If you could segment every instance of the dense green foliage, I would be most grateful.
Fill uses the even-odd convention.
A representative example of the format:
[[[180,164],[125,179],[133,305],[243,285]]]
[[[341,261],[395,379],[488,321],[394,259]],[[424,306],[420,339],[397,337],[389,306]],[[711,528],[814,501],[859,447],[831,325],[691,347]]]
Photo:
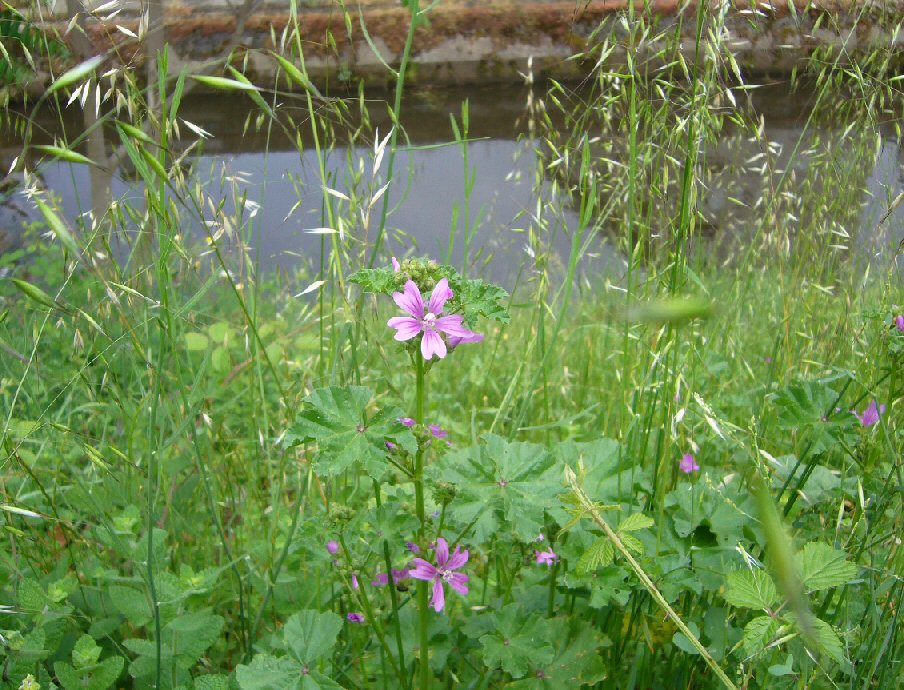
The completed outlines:
[[[875,138],[902,106],[889,52],[878,50],[852,65],[834,55],[816,55],[807,70],[818,90],[810,121],[841,122],[845,136],[823,141],[810,129],[782,156],[741,99],[748,88],[719,38],[724,15],[699,10],[695,63],[687,64],[672,35],[630,9],[627,36],[596,35],[583,58],[596,66],[580,89],[553,83],[531,98],[526,112],[537,153],[537,211],[525,219],[528,263],[510,293],[476,277],[470,260],[455,268],[406,256],[396,272],[382,251],[399,129],[381,141],[366,125],[349,125],[353,101],[323,98],[306,75],[299,26],[290,24],[280,42],[285,79],[259,92],[235,68],[204,83],[247,96],[250,127],[274,125],[298,142],[313,141],[321,162],[346,139],[369,143],[372,173],[350,159],[343,187],[322,168],[322,259],[298,283],[257,273],[249,248],[253,224],[241,180],[216,199],[195,179],[182,149],[195,139],[178,117],[187,74],[142,88],[84,64],[59,77],[54,98],[99,82],[111,87],[106,105],[127,158],[146,186],[142,202],[122,200],[71,222],[61,216],[51,190],[29,187],[41,218],[23,252],[1,256],[0,370],[3,543],[0,547],[2,688],[152,688],[269,690],[331,688],[895,688],[903,681],[904,644],[898,619],[904,587],[901,456],[904,439],[904,295],[894,228],[860,228],[860,199],[878,155]],[[486,336],[424,366],[416,340],[397,343],[385,319],[401,314],[391,298],[410,278],[426,296],[445,278],[454,291],[445,308]],[[731,123],[735,146],[753,146],[762,180],[715,240],[705,236],[708,196],[718,183],[710,160]],[[448,568],[442,612],[427,606],[428,583],[410,578],[413,556],[444,568],[440,539],[469,552],[466,563]],[[621,252],[626,269],[615,278],[578,277],[580,263],[600,234]],[[274,106],[287,78],[299,92],[304,116]],[[208,227],[207,247],[198,247],[181,231],[190,216]],[[633,61],[616,73],[605,65],[619,39]],[[40,154],[83,164],[64,139]],[[558,232],[570,232],[571,255],[557,258],[549,247]],[[565,229],[553,202],[577,211],[578,227]],[[468,576],[468,594],[454,589],[452,571]],[[864,257],[859,240],[879,243],[878,257]],[[554,108],[568,121],[565,130],[551,125]]]

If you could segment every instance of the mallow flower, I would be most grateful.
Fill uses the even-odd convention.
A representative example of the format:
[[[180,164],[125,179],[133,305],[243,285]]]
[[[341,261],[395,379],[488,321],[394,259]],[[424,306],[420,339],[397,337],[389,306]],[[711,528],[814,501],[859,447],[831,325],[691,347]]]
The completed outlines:
[[[858,413],[854,410],[853,412],[860,422],[863,427],[869,427],[874,425],[879,422],[880,416],[886,411],[886,405],[877,406],[877,402],[874,398],[862,414]]]
[[[453,291],[449,288],[447,279],[443,278],[435,286],[425,307],[419,287],[411,280],[406,281],[404,292],[393,292],[393,298],[397,305],[409,315],[390,318],[386,324],[396,330],[395,341],[408,341],[422,334],[421,353],[426,360],[430,360],[435,355],[441,359],[447,355],[447,345],[440,334],[445,334],[449,339],[449,346],[454,346],[463,342],[477,342],[483,337],[463,327],[463,315],[457,314],[441,316],[445,302],[453,296]]]
[[[679,469],[686,474],[701,470],[700,467],[691,453],[685,453],[679,463]]]
[[[535,551],[535,559],[537,564],[544,564],[548,566],[552,566],[558,558],[557,554],[550,548],[548,550],[540,551]]]
[[[899,331],[904,332],[904,315],[899,315],[894,318],[894,323],[896,327]]]
[[[421,558],[414,558],[412,562],[413,568],[409,570],[409,577],[433,582],[433,595],[430,603],[437,613],[441,612],[445,603],[443,583],[447,583],[453,589],[460,594],[467,595],[469,590],[467,586],[468,576],[462,573],[452,572],[462,567],[467,563],[469,555],[468,551],[460,551],[458,545],[450,556],[447,541],[440,536],[436,541],[435,548],[436,566]]]

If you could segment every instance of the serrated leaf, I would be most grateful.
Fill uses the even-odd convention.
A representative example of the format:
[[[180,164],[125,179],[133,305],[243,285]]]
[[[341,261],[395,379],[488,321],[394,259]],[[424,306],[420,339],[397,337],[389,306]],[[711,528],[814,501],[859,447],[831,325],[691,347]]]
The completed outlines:
[[[622,542],[627,549],[635,554],[640,555],[644,553],[644,547],[642,542],[641,542],[635,537],[629,534],[621,534],[620,538]]]
[[[561,469],[556,460],[542,445],[520,442],[510,442],[492,434],[487,434],[479,446],[444,454],[429,470],[433,478],[452,483],[458,487],[459,492],[447,511],[460,523],[467,524],[474,523],[475,539],[482,541],[505,526],[524,542],[530,542],[543,530],[544,512],[558,503],[556,497],[560,490]]]
[[[82,635],[75,644],[72,653],[72,659],[76,668],[83,668],[95,664],[100,657],[101,649],[90,635]]]
[[[835,629],[828,623],[818,618],[813,617],[811,621],[813,636],[820,648],[820,652],[840,663],[845,663],[845,658],[844,651],[842,643]]]
[[[580,558],[576,566],[576,573],[579,577],[611,564],[614,558],[614,548],[608,538],[602,538],[593,543],[585,553]]]
[[[525,616],[519,604],[511,604],[492,615],[495,623],[491,632],[481,637],[484,664],[490,669],[500,668],[514,678],[520,678],[524,676],[532,664],[541,665],[549,663],[554,655],[554,650],[544,637],[545,621],[536,614]]]
[[[305,403],[286,435],[286,442],[290,445],[313,442],[319,447],[314,458],[315,468],[320,475],[334,476],[359,462],[373,479],[380,479],[386,473],[386,441],[388,440],[412,454],[418,449],[413,433],[398,421],[404,414],[397,408],[384,408],[368,419],[367,412],[372,393],[368,388],[353,386],[344,388],[334,387],[317,389],[304,399]]]
[[[316,671],[300,667],[298,663],[287,657],[277,658],[264,654],[257,654],[249,665],[239,665],[236,669],[236,678],[241,690],[342,690],[341,686],[326,676]]]
[[[743,607],[760,610],[770,609],[776,604],[778,597],[776,587],[769,575],[764,570],[737,570],[729,573],[727,580],[727,589],[723,596],[728,603],[737,607]]]
[[[655,524],[653,519],[639,512],[628,516],[618,525],[617,529],[618,533],[636,531],[651,527]]]
[[[598,650],[602,642],[595,630],[587,623],[577,619],[555,618],[547,621],[546,632],[546,639],[553,646],[554,655],[551,661],[544,663],[534,660],[530,663],[530,669],[526,677],[505,685],[508,690],[548,690],[552,688],[577,688],[598,682],[605,677],[605,668]]]
[[[405,282],[404,278],[401,274],[394,272],[392,268],[384,268],[366,269],[362,269],[352,274],[348,279],[349,282],[359,285],[364,292],[376,294],[390,294],[395,291],[401,290]]]
[[[115,608],[133,625],[137,627],[143,626],[150,621],[151,615],[150,607],[144,592],[132,587],[120,585],[111,585],[108,589],[108,594]]]
[[[764,649],[774,637],[779,627],[779,622],[769,616],[760,616],[751,620],[745,627],[743,632],[742,643],[745,651],[747,655],[751,656],[758,653]]]
[[[321,613],[313,610],[306,610],[293,615],[289,618],[284,628],[284,637],[287,648],[297,661],[306,666],[331,653],[335,645],[337,636],[342,627],[342,619],[334,613],[330,612]]]
[[[801,576],[802,583],[807,590],[816,591],[831,588],[845,584],[854,578],[857,574],[857,566],[847,560],[845,552],[834,548],[830,545],[818,542],[811,542],[806,544],[796,556],[797,565]]]

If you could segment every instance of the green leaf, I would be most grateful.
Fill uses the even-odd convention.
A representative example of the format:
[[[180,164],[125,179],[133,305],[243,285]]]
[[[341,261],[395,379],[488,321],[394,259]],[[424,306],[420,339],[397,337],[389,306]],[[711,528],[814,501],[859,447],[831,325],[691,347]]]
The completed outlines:
[[[72,659],[75,667],[80,669],[95,664],[100,657],[101,649],[90,635],[82,635],[76,643],[72,652]]]
[[[140,627],[148,623],[151,618],[150,607],[144,592],[132,587],[120,585],[111,585],[108,589],[108,593],[115,608],[135,627]]]
[[[777,411],[777,420],[780,428],[798,431],[809,441],[809,451],[811,456],[818,456],[831,449],[837,448],[841,442],[852,444],[856,436],[857,421],[855,416],[845,412],[833,414],[833,409],[838,399],[837,393],[825,381],[797,381],[771,395],[771,400]]]
[[[802,583],[806,589],[813,591],[823,590],[845,584],[854,578],[857,574],[857,565],[846,560],[846,553],[821,542],[811,542],[806,544],[796,556],[797,565],[801,576]]]
[[[655,524],[653,519],[639,512],[627,516],[617,527],[618,533],[636,531],[651,527]]]
[[[554,656],[554,650],[545,638],[545,621],[537,614],[525,616],[519,604],[510,604],[494,614],[495,625],[490,633],[481,637],[484,664],[490,669],[500,668],[514,678],[524,677],[532,663],[542,665],[550,662]]]
[[[257,654],[249,665],[239,665],[236,669],[236,678],[241,690],[342,690],[341,686],[321,673],[300,667],[298,663],[287,657],[277,658],[264,654]]]
[[[622,542],[627,549],[635,554],[640,555],[644,554],[644,547],[642,542],[641,542],[635,537],[629,534],[621,534],[620,538]]]
[[[211,674],[200,676],[195,678],[194,683],[194,690],[230,690],[230,681],[229,676],[220,674]]]
[[[184,334],[186,345],[186,349],[190,351],[207,351],[209,344],[209,339],[203,333],[189,332]]]
[[[386,440],[390,441],[413,454],[418,449],[413,433],[397,420],[404,415],[398,408],[384,408],[368,419],[367,410],[372,394],[368,388],[354,386],[345,388],[335,387],[317,389],[304,399],[305,405],[286,434],[286,442],[290,445],[313,442],[319,446],[314,461],[317,472],[322,475],[333,476],[360,462],[370,476],[379,480],[386,473]]]
[[[605,677],[605,670],[602,659],[598,651],[601,641],[595,630],[586,622],[576,619],[559,618],[547,620],[546,639],[553,646],[554,656],[548,663],[537,659],[531,661],[530,670],[525,678],[506,685],[506,690],[546,690],[564,688],[577,688],[598,682]]]
[[[54,670],[64,690],[107,690],[114,684],[121,674],[124,664],[124,658],[117,656],[113,656],[88,667],[77,669],[65,662],[58,662],[54,664]]]
[[[788,654],[784,664],[776,664],[769,666],[767,670],[769,674],[778,677],[786,676],[794,674],[793,665],[793,655]]]
[[[290,652],[301,664],[306,666],[310,665],[315,661],[331,653],[335,645],[337,636],[342,627],[342,619],[334,613],[330,612],[320,613],[313,610],[306,610],[293,615],[289,618],[284,628],[284,636],[286,645]]]
[[[578,561],[576,567],[576,575],[583,576],[600,568],[608,566],[613,562],[614,556],[614,548],[608,538],[601,538],[592,544],[588,550],[584,553]]]
[[[686,654],[700,656],[699,650],[691,643],[689,638],[680,631],[677,631],[673,634],[672,641],[675,646]],[[698,640],[700,639],[700,633],[698,625],[692,621],[688,621],[687,626],[689,629]]]
[[[723,596],[728,603],[734,606],[761,610],[770,609],[776,604],[778,597],[776,587],[769,575],[764,570],[737,570],[729,573],[727,580],[727,589]]]
[[[835,629],[828,623],[818,618],[813,617],[811,621],[813,632],[813,636],[820,648],[819,651],[839,663],[845,663],[845,657],[842,643]]]
[[[543,530],[544,512],[558,503],[556,497],[560,490],[561,469],[553,456],[542,446],[523,442],[510,442],[489,433],[479,446],[445,454],[430,470],[431,477],[457,485],[459,492],[447,511],[459,522],[466,525],[474,522],[476,539],[481,542],[504,527],[512,530],[521,541],[530,542]]]
[[[172,653],[178,666],[186,669],[192,667],[204,653],[219,637],[224,624],[224,619],[220,616],[202,612],[194,612],[180,615],[165,626],[163,632],[167,647]]]
[[[405,282],[403,276],[395,272],[392,268],[382,267],[384,268],[366,269],[362,269],[349,276],[348,281],[354,284],[359,285],[364,292],[369,293],[390,295],[392,292],[401,290]]]
[[[745,627],[743,632],[742,643],[745,651],[748,656],[752,656],[764,650],[774,637],[779,628],[779,622],[769,616],[760,616],[751,620]]]
[[[510,319],[506,306],[509,296],[507,292],[499,287],[479,279],[467,280],[460,280],[450,279],[450,286],[455,294],[451,301],[451,311],[463,313],[466,323],[472,324],[476,323],[478,317],[484,317],[502,323],[509,323]]]

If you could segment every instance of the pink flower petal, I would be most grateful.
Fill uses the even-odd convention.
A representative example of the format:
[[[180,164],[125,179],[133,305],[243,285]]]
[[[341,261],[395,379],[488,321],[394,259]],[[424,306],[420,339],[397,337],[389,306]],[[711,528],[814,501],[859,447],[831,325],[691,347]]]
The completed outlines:
[[[447,541],[444,538],[440,537],[436,540],[436,546],[435,551],[437,566],[440,568],[444,568],[449,560],[449,553]]]
[[[393,298],[397,305],[413,317],[419,319],[423,319],[424,315],[424,307],[420,291],[416,284],[410,280],[405,283],[403,294],[398,292],[393,293]]]
[[[391,256],[391,261],[394,272],[399,272],[400,270],[400,264],[396,257],[394,255],[392,258]]]
[[[422,355],[426,360],[430,360],[435,353],[440,360],[447,355],[447,348],[439,333],[432,331],[425,331],[422,339],[421,348]]]
[[[469,552],[466,550],[462,552],[459,547],[456,547],[455,551],[449,559],[445,566],[445,570],[454,570],[460,568],[467,563],[469,556]]]
[[[436,568],[430,563],[420,558],[414,558],[412,561],[415,567],[409,570],[409,576],[416,579],[427,580],[433,580],[437,573]]]
[[[462,595],[467,595],[469,591],[467,584],[469,577],[462,573],[454,573],[449,577],[448,583],[453,590]]]
[[[428,305],[428,311],[438,316],[442,311],[446,301],[453,296],[453,292],[448,286],[448,280],[443,277],[436,285],[431,293]]]
[[[421,324],[417,319],[410,317],[393,317],[386,322],[388,326],[397,330],[394,339],[398,341],[406,341],[411,339],[421,332]]]
[[[437,613],[441,612],[444,607],[444,593],[442,585],[442,580],[438,579],[434,582],[433,593],[431,604]]]

